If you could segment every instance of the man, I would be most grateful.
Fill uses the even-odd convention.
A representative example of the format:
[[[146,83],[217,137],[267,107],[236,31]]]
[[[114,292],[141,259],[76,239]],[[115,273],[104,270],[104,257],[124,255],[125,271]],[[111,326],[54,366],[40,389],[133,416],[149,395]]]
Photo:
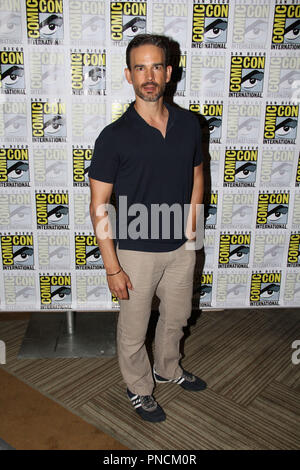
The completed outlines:
[[[183,333],[182,329],[191,313],[191,303],[196,250],[187,249],[195,231],[196,211],[188,213],[189,228],[184,222],[175,223],[168,236],[164,236],[162,225],[164,221],[154,221],[150,212],[159,205],[183,208],[185,204],[195,209],[196,204],[202,204],[203,194],[203,180],[201,142],[201,132],[198,120],[192,113],[163,102],[163,95],[166,84],[170,81],[172,68],[169,64],[168,42],[166,37],[145,34],[136,36],[129,44],[126,51],[127,67],[125,71],[126,80],[133,85],[136,97],[122,117],[105,128],[97,139],[89,172],[91,193],[90,213],[106,270],[109,290],[119,298],[120,309],[117,331],[118,354],[120,369],[127,387],[127,394],[138,414],[145,420],[155,422],[166,420],[166,415],[153,396],[154,380],[159,383],[175,382],[188,391],[203,390],[206,386],[205,382],[182,369],[180,363],[179,343]],[[118,213],[117,249],[111,237],[101,236],[99,228],[106,214],[98,208],[109,203],[113,188],[121,210],[121,197],[126,197],[129,217],[124,223],[124,215]],[[145,346],[145,340],[154,292],[160,300],[159,310],[160,314],[156,329],[155,340],[154,367],[152,372]],[[141,223],[143,236],[119,236],[124,227],[132,229],[134,204],[142,204],[147,210],[148,218]],[[183,230],[180,237],[175,232],[182,225]]]

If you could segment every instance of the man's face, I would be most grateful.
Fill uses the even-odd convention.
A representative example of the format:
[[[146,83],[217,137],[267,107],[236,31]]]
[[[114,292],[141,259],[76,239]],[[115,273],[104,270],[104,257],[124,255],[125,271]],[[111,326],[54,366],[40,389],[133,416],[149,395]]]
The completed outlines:
[[[143,100],[149,102],[153,102],[158,101],[163,94],[165,89],[165,85],[169,82],[171,77],[172,67],[170,66],[165,67],[164,62],[165,61],[164,52],[161,48],[151,45],[144,45],[132,49],[130,55],[130,60],[131,70],[125,68],[125,74],[128,81],[134,88],[135,94]]]

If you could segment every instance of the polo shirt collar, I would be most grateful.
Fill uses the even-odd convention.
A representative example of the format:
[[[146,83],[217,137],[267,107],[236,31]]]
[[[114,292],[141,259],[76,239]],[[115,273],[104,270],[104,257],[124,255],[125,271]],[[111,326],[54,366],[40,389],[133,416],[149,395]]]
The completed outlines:
[[[142,127],[148,126],[151,127],[139,114],[134,107],[135,101],[132,101],[130,105],[126,112],[130,118],[137,126]],[[164,101],[164,105],[165,105],[169,112],[169,115],[167,127],[167,132],[173,125],[175,120],[175,116],[174,107],[173,107]]]

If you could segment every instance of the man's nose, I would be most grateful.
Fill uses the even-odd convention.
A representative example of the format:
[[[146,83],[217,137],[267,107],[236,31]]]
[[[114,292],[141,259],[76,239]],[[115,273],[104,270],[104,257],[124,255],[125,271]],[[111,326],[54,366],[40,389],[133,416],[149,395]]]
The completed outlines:
[[[154,71],[152,67],[148,69],[147,72],[147,78],[149,81],[153,81],[154,79]]]

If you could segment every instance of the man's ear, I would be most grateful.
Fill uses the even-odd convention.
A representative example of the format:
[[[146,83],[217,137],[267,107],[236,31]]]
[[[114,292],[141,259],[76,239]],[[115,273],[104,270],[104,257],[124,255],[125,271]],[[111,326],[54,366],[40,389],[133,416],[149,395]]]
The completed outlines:
[[[124,71],[125,72],[125,76],[129,84],[132,84],[131,73],[131,71],[127,68],[125,68]]]
[[[169,64],[166,68],[166,83],[167,83],[171,80],[172,70],[172,66],[170,65]]]

